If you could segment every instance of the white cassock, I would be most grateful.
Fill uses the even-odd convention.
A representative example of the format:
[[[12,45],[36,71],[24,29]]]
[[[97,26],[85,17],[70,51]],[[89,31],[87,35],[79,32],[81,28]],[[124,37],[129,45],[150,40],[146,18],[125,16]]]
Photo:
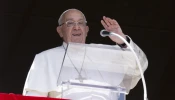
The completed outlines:
[[[67,44],[63,41],[63,45],[58,47],[47,50],[40,53],[36,55],[31,67],[28,73],[24,87],[23,91],[23,95],[34,96],[40,96],[49,97],[60,98],[61,96],[62,88],[61,90],[58,84],[58,77],[60,74],[60,72],[65,53],[65,48],[64,48]],[[117,95],[109,91],[103,91],[83,89],[77,88],[79,89],[74,88],[65,91],[66,97],[70,99],[69,97],[75,96],[74,100],[84,100],[117,100]],[[131,56],[131,60],[127,56],[123,58],[125,58],[129,61],[133,61],[129,65],[131,66],[128,71],[124,77],[120,86],[125,87],[127,91],[128,94],[131,88],[132,89],[133,89],[141,78],[140,72],[135,60]],[[130,44],[136,53],[139,59],[143,72],[147,69],[148,65],[147,57],[146,56],[142,50],[132,41],[130,37]],[[99,85],[104,85],[105,83],[98,82],[98,81],[91,80],[87,80],[84,82],[92,84],[91,83]],[[120,48],[117,44],[115,47],[119,49]],[[101,44],[92,44],[95,45],[103,45]],[[117,62],[121,59],[116,59]],[[88,97],[83,99],[82,98],[82,97]],[[132,75],[129,73],[132,72]],[[128,48],[129,47],[125,48],[128,49]],[[65,73],[68,74],[70,73]]]

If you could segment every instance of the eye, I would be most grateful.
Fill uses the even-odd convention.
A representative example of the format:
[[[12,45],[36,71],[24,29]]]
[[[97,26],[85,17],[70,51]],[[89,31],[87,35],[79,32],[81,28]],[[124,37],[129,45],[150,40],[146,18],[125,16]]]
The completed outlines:
[[[72,21],[68,22],[67,21],[67,25],[74,25],[74,22],[70,22]]]
[[[83,26],[85,23],[82,21],[77,23],[80,25]]]
[[[83,22],[78,22],[79,24],[83,24]]]

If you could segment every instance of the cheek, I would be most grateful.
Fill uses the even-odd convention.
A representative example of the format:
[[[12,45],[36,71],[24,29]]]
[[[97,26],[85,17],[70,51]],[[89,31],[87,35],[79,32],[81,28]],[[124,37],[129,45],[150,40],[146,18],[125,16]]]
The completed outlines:
[[[87,31],[84,27],[83,31],[85,38],[87,35]]]
[[[83,28],[81,29],[84,34],[86,34],[86,28]]]
[[[63,34],[66,34],[64,36],[68,38],[69,36],[70,38],[71,33],[71,29],[64,29],[63,32]]]

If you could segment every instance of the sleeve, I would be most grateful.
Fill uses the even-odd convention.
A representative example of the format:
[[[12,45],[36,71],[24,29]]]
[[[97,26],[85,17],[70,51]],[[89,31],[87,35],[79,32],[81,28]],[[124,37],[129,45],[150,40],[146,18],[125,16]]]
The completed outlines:
[[[47,61],[44,57],[44,55],[39,55],[38,53],[35,57],[30,69],[27,76],[24,86],[23,91],[23,95],[33,95],[31,94],[35,95],[33,94],[37,95],[38,93],[38,96],[42,96],[46,97],[48,94],[48,92],[46,91],[48,87],[47,87],[49,83],[48,84],[49,79],[47,78],[48,74],[46,65],[47,67]]]
[[[125,75],[123,82],[123,83],[126,88],[129,94],[129,90],[134,88],[137,84],[141,78],[141,75],[138,64],[135,64],[133,68],[134,68],[134,71],[132,75]],[[142,68],[143,72],[145,72],[145,70],[146,70],[148,66],[148,62],[147,58],[145,54],[140,48],[140,47],[137,46],[132,40],[129,36],[127,36],[130,40],[130,44],[133,49],[135,52],[138,58]],[[129,47],[126,48],[129,49]]]

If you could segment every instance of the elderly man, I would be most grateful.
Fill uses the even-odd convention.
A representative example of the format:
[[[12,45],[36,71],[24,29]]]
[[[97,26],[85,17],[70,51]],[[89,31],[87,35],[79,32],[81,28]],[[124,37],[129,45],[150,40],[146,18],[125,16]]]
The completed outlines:
[[[88,34],[89,28],[86,23],[87,23],[86,19],[84,15],[80,10],[76,9],[69,9],[64,12],[63,12],[58,21],[59,25],[56,29],[59,35],[59,36],[63,38],[63,45],[58,47],[47,50],[40,53],[36,55],[34,60],[27,77],[24,88],[23,93],[23,95],[34,96],[55,97],[60,97],[60,91],[58,90],[57,81],[63,59],[64,58],[65,50],[64,46],[68,44],[69,42],[80,43],[85,43],[86,41],[86,37]],[[138,54],[136,55],[138,56],[142,66],[143,71],[147,70],[148,63],[147,59],[143,51],[134,43],[130,37],[125,35],[122,31],[119,25],[116,20],[103,16],[103,20],[101,20],[101,23],[106,30],[110,32],[113,32],[120,35],[121,36],[126,39]],[[135,76],[129,77],[125,76],[125,78],[123,81],[123,85],[127,87],[127,90],[134,88],[140,79],[141,78],[138,66],[136,66],[136,68],[134,72],[137,73]],[[110,39],[116,43],[118,48],[128,48],[124,42],[119,38],[118,37],[110,36]],[[128,80],[132,80],[132,81],[131,85],[127,86],[127,84]],[[117,100],[115,99],[117,98],[113,97],[114,100]],[[91,98],[89,99],[93,99],[95,98]],[[110,98],[106,99],[107,100]]]

